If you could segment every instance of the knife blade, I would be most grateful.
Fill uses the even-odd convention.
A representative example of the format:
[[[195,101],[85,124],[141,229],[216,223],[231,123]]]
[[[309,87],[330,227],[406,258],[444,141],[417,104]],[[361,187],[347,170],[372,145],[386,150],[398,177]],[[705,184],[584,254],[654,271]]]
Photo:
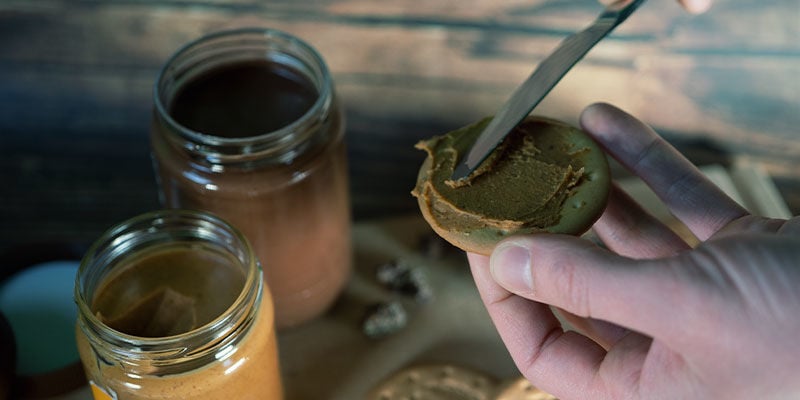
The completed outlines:
[[[518,87],[478,137],[466,155],[462,157],[450,179],[459,180],[468,177],[512,130],[518,124],[528,115],[572,67],[592,48],[615,28],[629,17],[645,0],[619,0],[607,6],[598,18],[587,28],[566,38],[546,59],[542,61],[522,85]]]

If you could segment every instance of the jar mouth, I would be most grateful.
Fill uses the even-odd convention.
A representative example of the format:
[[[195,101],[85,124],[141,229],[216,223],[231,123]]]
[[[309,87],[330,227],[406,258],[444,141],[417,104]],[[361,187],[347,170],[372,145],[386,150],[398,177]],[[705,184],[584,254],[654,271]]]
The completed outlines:
[[[124,354],[135,359],[138,355],[151,360],[199,357],[217,349],[219,343],[223,342],[247,320],[250,311],[248,305],[260,299],[261,269],[248,242],[242,233],[221,219],[209,213],[189,210],[169,209],[142,214],[114,226],[101,235],[85,254],[76,275],[74,295],[79,312],[80,325],[87,335],[98,337],[111,346],[107,350],[113,354]],[[93,273],[102,270],[107,265],[121,259],[130,251],[147,247],[160,241],[173,239],[205,241],[219,240],[229,248],[236,247],[238,251],[230,251],[242,264],[245,274],[244,284],[239,294],[229,307],[218,316],[203,325],[181,334],[161,337],[149,337],[133,335],[113,329],[96,316],[90,306],[95,291],[107,275],[108,271],[103,274]],[[196,228],[196,232],[189,233],[180,229]]]
[[[262,158],[271,154],[279,154],[307,140],[312,127],[322,122],[331,107],[334,90],[330,73],[321,55],[306,42],[283,31],[267,28],[249,27],[211,33],[189,42],[178,49],[167,61],[157,75],[153,91],[154,107],[159,118],[184,141],[179,145],[192,152],[202,154],[212,162],[222,162],[228,158],[255,155]],[[252,60],[266,60],[293,67],[311,81],[319,94],[310,108],[297,119],[278,129],[247,137],[226,137],[198,131],[179,123],[170,113],[170,100],[182,86],[200,74],[223,65]]]

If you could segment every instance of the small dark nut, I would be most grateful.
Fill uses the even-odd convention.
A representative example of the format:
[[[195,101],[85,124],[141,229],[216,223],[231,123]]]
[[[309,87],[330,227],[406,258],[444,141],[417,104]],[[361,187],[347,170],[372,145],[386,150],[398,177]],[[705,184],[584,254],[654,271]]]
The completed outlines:
[[[395,333],[404,328],[407,324],[408,319],[406,311],[402,305],[396,301],[377,303],[369,308],[362,324],[362,330],[365,335],[370,338],[375,339],[381,338]]]
[[[433,296],[433,291],[427,277],[421,269],[413,267],[405,263],[397,261],[393,261],[379,266],[376,271],[376,278],[378,282],[395,292],[412,297],[417,301],[422,303],[430,300]]]

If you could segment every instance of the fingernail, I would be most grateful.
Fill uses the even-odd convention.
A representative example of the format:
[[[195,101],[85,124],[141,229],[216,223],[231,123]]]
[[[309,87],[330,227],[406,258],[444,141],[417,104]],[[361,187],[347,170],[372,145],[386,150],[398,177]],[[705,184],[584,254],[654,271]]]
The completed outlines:
[[[533,287],[530,262],[531,258],[528,249],[517,245],[513,243],[503,243],[495,249],[490,258],[490,270],[493,277],[496,282],[508,290],[515,293],[530,293]]]

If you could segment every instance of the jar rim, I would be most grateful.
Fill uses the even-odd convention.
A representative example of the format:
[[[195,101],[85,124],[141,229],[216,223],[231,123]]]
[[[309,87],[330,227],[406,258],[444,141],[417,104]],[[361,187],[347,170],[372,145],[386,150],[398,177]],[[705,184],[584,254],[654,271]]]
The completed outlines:
[[[104,232],[91,246],[81,261],[75,280],[74,296],[78,311],[81,328],[88,335],[87,329],[91,329],[92,336],[98,336],[111,347],[111,352],[152,357],[156,359],[173,359],[177,357],[186,357],[201,356],[206,351],[210,350],[209,345],[222,340],[236,330],[236,321],[242,319],[244,315],[238,315],[232,311],[247,305],[251,301],[260,301],[262,280],[260,266],[248,241],[239,230],[222,219],[208,212],[179,209],[165,209],[145,213],[116,224]],[[91,310],[90,301],[83,278],[105,246],[116,246],[133,239],[122,236],[129,228],[151,224],[169,219],[180,219],[200,221],[225,229],[242,248],[243,252],[247,257],[242,263],[245,269],[245,280],[240,293],[227,309],[210,321],[187,332],[171,336],[157,337],[149,337],[134,335],[119,331],[102,322]],[[127,234],[141,233],[136,230]],[[227,330],[224,326],[233,324]],[[119,255],[109,257],[118,259]]]
[[[159,117],[165,121],[169,128],[191,143],[187,148],[197,151],[197,146],[208,146],[219,149],[229,147],[241,149],[243,154],[258,153],[267,144],[281,144],[291,141],[294,132],[300,131],[302,127],[315,124],[316,116],[324,114],[330,107],[334,89],[329,69],[319,52],[305,41],[284,31],[271,28],[245,27],[208,33],[181,46],[169,57],[160,70],[156,78],[153,91],[154,106]],[[285,43],[287,47],[301,52],[310,62],[316,71],[313,82],[318,92],[316,100],[302,116],[281,128],[256,135],[244,137],[227,137],[196,131],[176,121],[169,112],[168,107],[161,98],[162,91],[160,88],[165,79],[172,70],[176,62],[199,47],[215,41],[238,38],[250,37],[262,40],[265,44],[274,43]],[[263,55],[274,54],[275,50],[267,50]],[[227,154],[214,154],[223,159]],[[304,62],[297,57],[296,61]],[[269,59],[264,57],[257,59]]]

